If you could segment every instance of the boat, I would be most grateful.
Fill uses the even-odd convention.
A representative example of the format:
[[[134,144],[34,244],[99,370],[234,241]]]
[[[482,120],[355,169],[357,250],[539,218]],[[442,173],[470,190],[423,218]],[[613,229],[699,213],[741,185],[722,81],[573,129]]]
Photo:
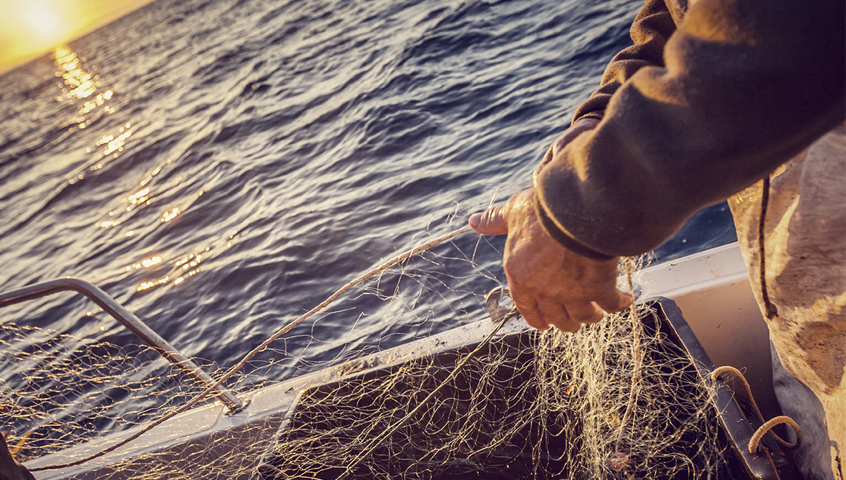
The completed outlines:
[[[491,378],[506,378],[491,391],[511,400],[506,409],[494,413],[494,421],[514,413],[507,409],[523,408],[521,382],[535,373],[519,370],[533,351],[537,335],[514,310],[502,305],[506,292],[500,289],[488,296],[490,317],[368,356],[234,396],[218,387],[208,389],[218,400],[181,412],[139,436],[150,425],[141,425],[24,462],[38,479],[167,478],[425,478],[526,478],[545,477],[536,470],[538,462],[556,467],[559,475],[581,478],[579,472],[561,473],[572,467],[561,463],[560,449],[582,448],[566,438],[545,440],[544,452],[529,448],[538,435],[536,426],[524,425],[513,432],[520,441],[498,441],[495,433],[475,431],[475,441],[484,444],[472,460],[446,461],[436,453],[422,452],[423,460],[397,460],[395,452],[438,448],[417,440],[432,433],[421,425],[402,442],[389,439],[390,422],[378,425],[360,424],[348,430],[374,429],[374,435],[388,437],[389,447],[375,445],[370,452],[360,445],[351,456],[374,455],[393,470],[382,473],[343,465],[347,458],[311,473],[302,470],[281,466],[279,457],[294,455],[277,447],[281,441],[295,442],[305,449],[299,459],[332,453],[315,451],[325,445],[351,443],[345,429],[322,418],[346,409],[360,413],[385,404],[379,391],[355,396],[352,403],[332,403],[328,410],[322,402],[340,392],[350,392],[423,362],[425,375],[395,382],[393,389],[419,381],[418,390],[407,397],[410,404],[425,402],[437,385],[473,381],[449,375],[477,350],[508,358]],[[723,443],[718,455],[724,460],[723,473],[728,478],[792,478],[797,475],[787,454],[767,435],[753,451],[748,446],[761,423],[746,393],[732,380],[713,377],[716,367],[731,366],[743,371],[755,401],[767,418],[780,412],[772,387],[772,369],[767,328],[753,296],[746,269],[737,242],[639,270],[635,277],[639,304],[651,312],[643,322],[644,333],[670,339],[690,365],[673,368],[694,376],[712,388],[708,397],[713,407],[714,437]],[[116,318],[133,316],[93,286],[80,281],[59,281],[54,284],[0,296],[0,307],[69,288],[86,294]],[[214,382],[153,332],[137,326],[133,330],[205,386]],[[602,468],[624,477],[630,458],[614,454]],[[442,405],[427,412],[449,424],[459,421],[451,417],[457,403],[446,409]],[[490,462],[490,474],[479,474],[478,462]],[[78,465],[74,463],[99,452],[108,452]],[[412,406],[392,406],[407,413]],[[40,470],[57,464],[64,467]]]

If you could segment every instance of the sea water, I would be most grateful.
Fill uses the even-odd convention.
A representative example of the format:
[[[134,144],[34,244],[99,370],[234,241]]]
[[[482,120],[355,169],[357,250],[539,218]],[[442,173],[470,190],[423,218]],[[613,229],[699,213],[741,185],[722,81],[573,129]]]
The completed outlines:
[[[531,173],[551,141],[569,125],[574,109],[589,96],[611,56],[631,43],[627,30],[640,5],[637,1],[528,0],[520,1],[447,0],[367,1],[237,0],[159,0],[0,78],[0,292],[70,275],[98,285],[184,353],[229,366],[276,329],[312,307],[361,272],[433,235],[464,225],[468,215],[529,186]],[[364,318],[335,314],[308,325],[285,346],[315,362],[335,358],[345,346],[375,344],[381,349],[477,319],[483,308],[477,298],[497,283],[482,277],[463,280],[476,295],[470,301],[447,289],[432,302],[461,303],[468,316],[434,315],[424,322],[399,318],[384,326],[379,304]],[[93,342],[138,343],[128,332],[82,297],[64,294],[0,311],[0,322],[35,326]],[[725,204],[702,211],[658,253],[659,259],[673,258],[734,240]],[[482,253],[472,260],[504,282],[499,255]],[[301,371],[284,364],[263,374],[274,380]],[[472,251],[476,238],[462,238],[456,242]]]

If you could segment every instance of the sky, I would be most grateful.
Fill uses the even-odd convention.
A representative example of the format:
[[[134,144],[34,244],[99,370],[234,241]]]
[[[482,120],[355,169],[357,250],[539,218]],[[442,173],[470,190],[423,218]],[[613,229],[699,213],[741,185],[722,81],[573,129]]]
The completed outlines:
[[[0,0],[0,45],[0,74],[6,72],[42,55],[67,42],[79,37],[113,21],[153,1],[154,0]]]

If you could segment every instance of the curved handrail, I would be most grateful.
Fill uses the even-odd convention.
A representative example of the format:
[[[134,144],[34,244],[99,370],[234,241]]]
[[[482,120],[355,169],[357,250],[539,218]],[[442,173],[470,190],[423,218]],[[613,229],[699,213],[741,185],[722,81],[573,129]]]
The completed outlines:
[[[0,308],[65,291],[74,291],[87,297],[170,362],[182,370],[196,381],[205,387],[209,387],[215,383],[212,378],[191,360],[183,355],[136,316],[124,308],[106,293],[91,283],[75,278],[68,277],[32,285],[6,293],[0,293]],[[221,385],[214,389],[216,395],[229,409],[229,414],[233,414],[242,410],[246,405]]]

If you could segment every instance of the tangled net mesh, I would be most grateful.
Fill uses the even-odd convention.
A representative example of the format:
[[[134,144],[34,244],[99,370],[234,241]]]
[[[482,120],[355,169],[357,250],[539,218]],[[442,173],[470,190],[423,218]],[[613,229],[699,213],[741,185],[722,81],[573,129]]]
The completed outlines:
[[[101,464],[88,478],[241,478],[245,479],[330,478],[436,479],[441,478],[733,478],[727,446],[712,401],[713,387],[701,379],[691,358],[651,307],[640,306],[584,327],[576,334],[520,329],[494,335],[489,342],[424,353],[410,360],[373,362],[367,359],[409,339],[387,324],[414,328],[416,339],[486,318],[483,295],[499,282],[477,259],[500,255],[490,243],[474,240],[447,243],[403,261],[348,292],[333,309],[351,321],[339,351],[328,360],[311,360],[305,351],[323,341],[317,316],[263,350],[224,385],[240,395],[304,374],[331,370],[299,391],[289,411],[165,450],[147,451]],[[176,412],[204,390],[146,346],[91,343],[82,338],[7,321],[0,325],[0,427],[22,463],[113,435]],[[215,379],[225,372],[214,363],[195,359]],[[368,314],[388,317],[379,327],[357,321]],[[57,470],[40,470],[37,478],[55,478]],[[83,449],[85,456],[105,447],[108,442]],[[157,438],[155,428],[135,442]],[[290,346],[295,338],[306,338],[305,346]]]
[[[642,328],[621,313],[584,328],[576,336],[552,330],[541,333],[524,332],[499,339],[465,365],[460,374],[361,463],[351,468],[357,458],[372,445],[373,439],[398,425],[437,385],[441,385],[466,351],[406,363],[389,370],[370,372],[305,390],[281,431],[277,443],[258,470],[257,478],[479,478],[627,478],[722,478],[731,478],[714,410],[710,402],[711,389],[701,381],[691,360],[655,322],[651,328]],[[654,312],[640,311],[641,316],[654,316]]]

